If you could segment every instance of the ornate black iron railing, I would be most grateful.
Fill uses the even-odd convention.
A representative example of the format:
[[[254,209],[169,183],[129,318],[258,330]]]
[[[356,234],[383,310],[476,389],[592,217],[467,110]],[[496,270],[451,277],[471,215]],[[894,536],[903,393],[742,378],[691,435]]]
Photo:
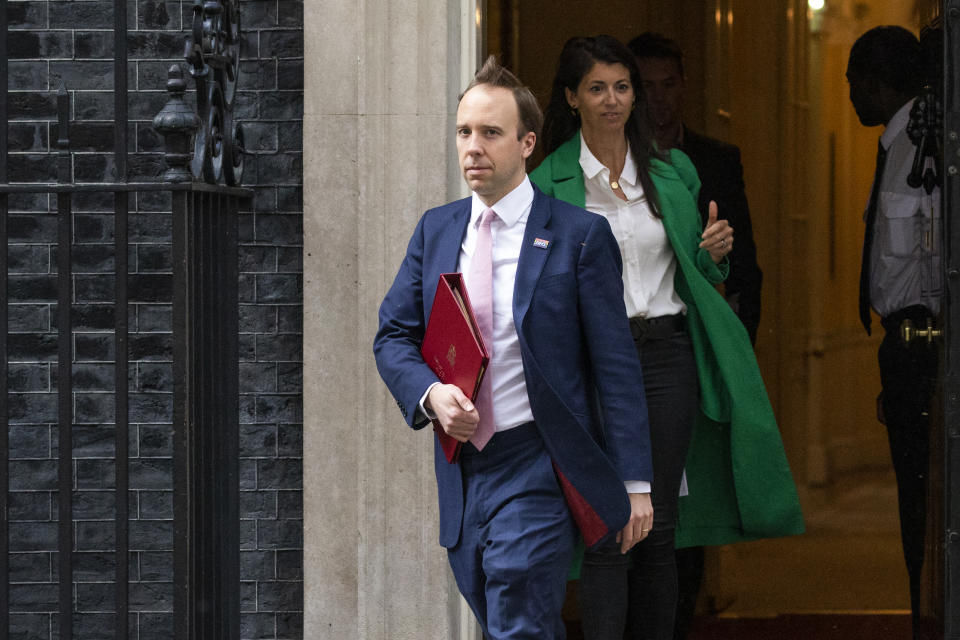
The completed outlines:
[[[129,434],[128,258],[130,194],[165,191],[171,195],[173,274],[173,411],[174,593],[173,638],[232,640],[239,637],[238,348],[237,211],[252,193],[239,187],[243,168],[243,132],[233,119],[240,41],[239,0],[194,0],[192,31],[185,46],[189,71],[196,84],[199,117],[183,98],[187,87],[179,64],[171,68],[168,81],[169,101],[153,122],[165,141],[167,169],[162,182],[128,182],[127,141],[127,2],[114,0],[114,182],[75,183],[70,148],[70,94],[63,88],[58,95],[57,184],[8,184],[8,127],[0,125],[0,389],[8,389],[8,207],[10,196],[45,193],[56,200],[57,226],[58,549],[58,638],[73,639],[75,550],[73,454],[73,260],[75,197],[93,192],[113,194],[114,277],[115,543],[115,597],[113,639],[128,639],[129,585]],[[8,394],[0,392],[0,638],[10,633],[9,498],[10,483]],[[7,58],[0,55],[0,122],[8,122]],[[0,50],[7,51],[7,14],[0,6]]]
[[[185,57],[190,65],[190,73],[196,83],[197,110],[200,115],[200,126],[195,136],[194,153],[190,167],[193,177],[213,184],[224,182],[228,185],[235,186],[240,184],[243,170],[243,133],[239,124],[234,121],[233,108],[239,71],[240,51],[240,18],[239,0],[211,1],[198,1],[194,4],[191,34],[187,41]]]

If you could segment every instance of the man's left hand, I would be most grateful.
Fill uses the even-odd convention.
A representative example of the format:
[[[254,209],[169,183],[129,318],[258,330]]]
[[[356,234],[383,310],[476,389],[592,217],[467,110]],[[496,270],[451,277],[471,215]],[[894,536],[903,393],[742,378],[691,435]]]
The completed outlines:
[[[631,516],[626,525],[617,536],[617,540],[621,545],[621,553],[625,554],[637,543],[646,538],[653,526],[653,508],[649,493],[629,493],[631,508]]]

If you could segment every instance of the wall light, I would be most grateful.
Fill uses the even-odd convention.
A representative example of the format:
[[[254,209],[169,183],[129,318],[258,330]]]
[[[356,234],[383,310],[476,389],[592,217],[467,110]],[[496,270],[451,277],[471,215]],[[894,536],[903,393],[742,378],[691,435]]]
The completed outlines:
[[[825,5],[825,0],[808,0],[808,7],[813,11],[819,11],[823,9]]]

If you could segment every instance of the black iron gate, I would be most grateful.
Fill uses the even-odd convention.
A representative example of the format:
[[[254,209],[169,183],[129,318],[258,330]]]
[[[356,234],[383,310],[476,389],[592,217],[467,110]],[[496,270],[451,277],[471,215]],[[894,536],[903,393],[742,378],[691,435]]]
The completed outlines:
[[[64,640],[74,638],[74,556],[76,549],[74,519],[74,291],[73,263],[75,198],[92,193],[113,194],[114,278],[113,310],[115,465],[114,493],[115,579],[113,629],[103,634],[121,640],[128,638],[129,476],[129,351],[128,284],[129,202],[136,195],[162,191],[171,197],[173,276],[173,505],[174,555],[173,638],[233,639],[239,637],[238,346],[237,212],[251,192],[238,187],[242,172],[242,134],[233,121],[233,104],[239,59],[239,0],[195,0],[185,57],[196,86],[197,111],[183,98],[188,86],[180,65],[171,68],[167,86],[169,101],[153,122],[165,140],[167,170],[161,182],[128,182],[127,73],[127,0],[114,0],[114,182],[79,183],[74,180],[70,141],[70,92],[62,87],[57,97],[58,114],[56,166],[57,184],[9,184],[8,126],[0,126],[0,390],[0,507],[0,638],[10,634],[10,490],[8,378],[8,309],[9,305],[8,226],[10,197],[43,193],[56,200],[57,431],[58,435],[57,496],[58,638]],[[0,120],[8,123],[8,59],[0,55]],[[8,49],[7,1],[0,2],[0,52]]]

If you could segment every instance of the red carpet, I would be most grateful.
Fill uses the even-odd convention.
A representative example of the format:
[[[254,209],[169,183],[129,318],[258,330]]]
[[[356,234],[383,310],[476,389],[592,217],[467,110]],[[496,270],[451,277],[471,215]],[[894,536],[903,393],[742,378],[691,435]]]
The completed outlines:
[[[910,640],[910,617],[904,614],[858,615],[782,615],[772,618],[720,618],[713,616],[699,616],[687,640],[878,640]],[[568,640],[582,640],[583,636],[578,622],[568,621]]]
[[[746,618],[724,619],[705,616],[696,621],[688,640],[874,640],[882,638],[886,640],[909,640],[912,634],[909,615],[832,615],[783,615],[768,619]]]

